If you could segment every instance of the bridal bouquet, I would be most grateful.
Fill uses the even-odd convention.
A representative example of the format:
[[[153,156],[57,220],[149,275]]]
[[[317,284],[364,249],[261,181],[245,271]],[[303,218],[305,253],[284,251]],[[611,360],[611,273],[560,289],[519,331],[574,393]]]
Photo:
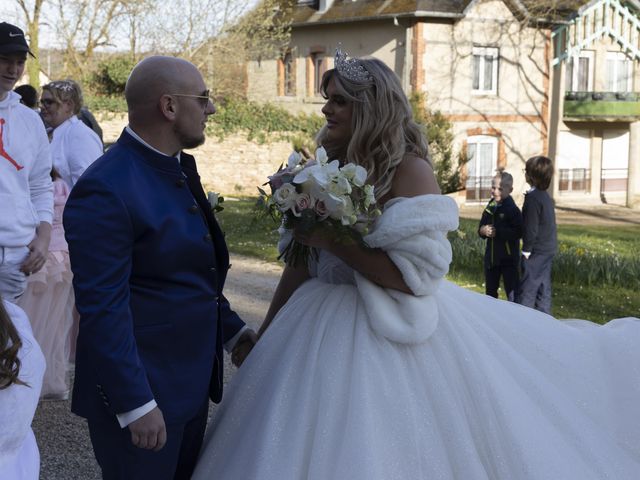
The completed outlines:
[[[271,195],[259,187],[262,204],[275,219],[281,221],[283,227],[290,230],[294,228],[304,231],[320,228],[329,230],[334,238],[346,243],[352,241],[363,242],[362,238],[380,212],[376,205],[373,186],[366,184],[367,172],[363,167],[353,164],[347,164],[341,167],[338,160],[329,161],[325,150],[321,147],[315,152],[315,159],[308,160],[297,152],[291,153],[286,167],[282,166],[267,182],[271,188]],[[287,264],[294,266],[307,263],[310,255],[318,256],[314,249],[299,243],[292,239],[279,257],[284,259]]]

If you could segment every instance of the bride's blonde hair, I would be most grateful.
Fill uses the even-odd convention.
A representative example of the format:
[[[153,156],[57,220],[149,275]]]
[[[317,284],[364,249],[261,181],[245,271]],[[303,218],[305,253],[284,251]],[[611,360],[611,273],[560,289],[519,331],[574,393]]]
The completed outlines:
[[[352,118],[352,136],[347,145],[331,145],[326,138],[326,127],[318,133],[318,140],[327,150],[330,156],[339,158],[344,161],[360,165],[368,170],[368,182],[374,181],[376,198],[380,199],[390,190],[394,175],[397,167],[408,153],[429,160],[427,142],[418,124],[414,121],[411,107],[398,78],[392,70],[379,59],[370,59],[358,59],[358,63],[370,74],[370,80],[356,81],[343,77],[337,69],[328,70],[323,76],[321,90],[324,96],[330,80],[334,80],[337,93],[353,103]]]

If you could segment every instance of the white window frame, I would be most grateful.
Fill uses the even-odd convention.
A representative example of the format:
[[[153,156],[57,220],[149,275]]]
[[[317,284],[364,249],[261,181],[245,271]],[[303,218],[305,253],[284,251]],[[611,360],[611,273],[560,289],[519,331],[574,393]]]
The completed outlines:
[[[467,155],[469,150],[470,145],[475,144],[476,158],[469,158],[467,164],[467,179],[465,183],[465,188],[483,189],[482,180],[485,176],[487,185],[483,185],[486,189],[490,189],[490,179],[497,170],[498,156],[498,137],[489,135],[475,135],[467,138]],[[473,178],[470,174],[470,167],[469,165],[471,162],[480,162],[477,156],[482,144],[492,144],[492,149],[491,168],[488,176],[477,175],[480,170],[478,163],[474,165],[476,174]],[[486,198],[482,198],[477,201],[482,202],[486,201]],[[471,178],[475,179],[472,186],[470,183]]]
[[[614,80],[613,83],[614,87],[613,92],[632,92],[633,66],[633,61],[626,55],[622,52],[615,52],[609,51],[606,53],[607,67],[607,88],[609,88],[610,75],[612,75]],[[618,60],[624,60],[627,68],[627,81],[626,90],[617,90],[618,78],[620,72],[618,72]],[[608,68],[608,60],[614,60],[613,65],[613,70]]]
[[[481,95],[497,95],[498,87],[498,80],[499,48],[495,47],[479,47],[473,47],[472,56],[471,76],[472,86],[472,94]],[[492,71],[491,75],[493,80],[491,89],[484,89],[485,57],[490,56],[493,58]],[[478,81],[479,88],[477,89],[473,88],[474,78],[473,65],[476,56],[479,56]]]
[[[476,152],[480,151],[479,150],[478,146],[484,144],[492,144],[493,148],[492,151],[493,152],[492,159],[492,173],[497,170],[498,144],[498,139],[496,136],[486,135],[475,135],[467,138],[467,152],[471,144],[476,144]],[[467,160],[470,162],[475,160],[470,158]]]
[[[312,58],[313,64],[314,87],[313,96],[320,96],[321,94],[322,74],[323,64],[325,57],[323,53],[314,53]]]
[[[587,91],[593,91],[594,73],[594,57],[595,59],[594,51],[586,50],[580,52],[580,53],[569,58],[566,62],[572,62],[572,76],[570,85],[571,87],[568,91],[574,92],[579,90],[577,89],[579,78],[579,58],[586,58],[590,61],[588,62],[587,83]]]

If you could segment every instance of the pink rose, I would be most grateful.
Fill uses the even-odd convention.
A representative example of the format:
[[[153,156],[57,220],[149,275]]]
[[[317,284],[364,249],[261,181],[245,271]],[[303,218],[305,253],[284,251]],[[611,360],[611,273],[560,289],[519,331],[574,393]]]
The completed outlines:
[[[329,212],[327,207],[324,201],[322,200],[318,200],[314,206],[314,210],[318,217],[322,220],[326,219],[329,215]]]
[[[304,193],[300,193],[296,198],[294,214],[298,216],[305,210],[311,208],[312,204],[311,198],[308,194]]]

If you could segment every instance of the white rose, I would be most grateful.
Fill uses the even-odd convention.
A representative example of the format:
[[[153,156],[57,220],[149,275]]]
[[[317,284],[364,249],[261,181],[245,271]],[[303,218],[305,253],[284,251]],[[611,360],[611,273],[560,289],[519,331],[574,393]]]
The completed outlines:
[[[295,205],[298,195],[295,188],[292,184],[286,183],[277,189],[273,195],[273,198],[278,207],[280,211],[284,212],[290,209]]]

